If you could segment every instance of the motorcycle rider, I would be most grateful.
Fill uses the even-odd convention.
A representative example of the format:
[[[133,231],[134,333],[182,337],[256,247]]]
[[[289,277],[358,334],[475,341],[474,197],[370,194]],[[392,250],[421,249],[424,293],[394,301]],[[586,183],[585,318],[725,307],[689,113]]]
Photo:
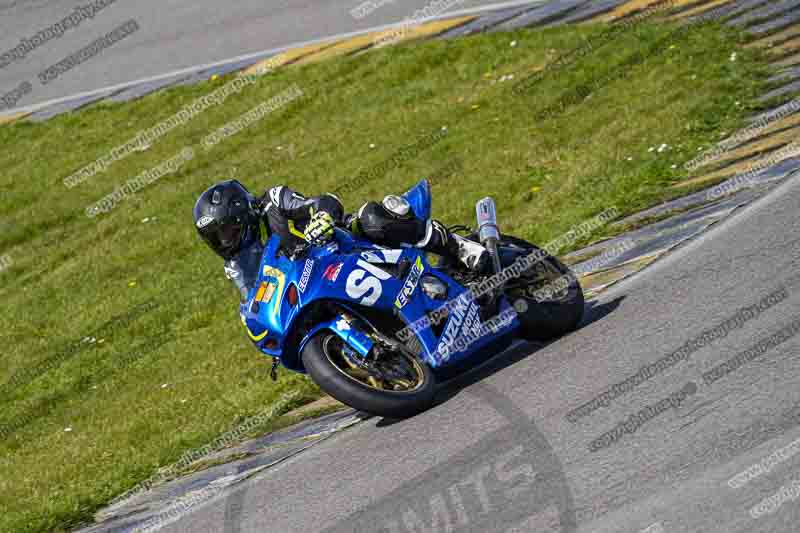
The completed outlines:
[[[329,193],[311,197],[306,197],[284,185],[272,187],[261,198],[255,198],[238,180],[227,180],[214,185],[202,193],[195,204],[193,212],[196,230],[211,249],[225,260],[225,274],[239,290],[243,302],[257,279],[263,247],[261,236],[261,221],[265,223],[268,234],[277,234],[281,242],[280,250],[291,258],[308,244],[323,245],[334,237],[334,227],[345,227],[379,245],[398,247],[414,246],[442,256],[458,260],[471,270],[482,272],[488,265],[488,252],[483,246],[448,231],[440,222],[433,220],[424,221],[417,218],[404,198],[388,194],[381,203],[367,202],[354,214],[345,217],[343,206],[336,196]]]

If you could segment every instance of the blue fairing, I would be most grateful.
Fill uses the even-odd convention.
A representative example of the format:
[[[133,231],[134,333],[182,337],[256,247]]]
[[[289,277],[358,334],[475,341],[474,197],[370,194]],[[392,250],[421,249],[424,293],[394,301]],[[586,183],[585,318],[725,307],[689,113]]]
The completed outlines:
[[[321,329],[328,329],[339,335],[363,356],[372,347],[366,332],[352,331],[339,313],[343,308],[349,315],[358,316],[367,308],[398,317],[407,324],[417,323],[444,303],[428,297],[420,287],[422,278],[429,275],[437,278],[448,287],[447,299],[452,300],[465,293],[466,289],[445,274],[429,264],[423,252],[415,248],[387,249],[359,239],[346,231],[337,228],[335,240],[326,246],[311,248],[305,257],[293,260],[278,252],[278,239],[275,235],[266,243],[256,284],[250,291],[247,302],[240,305],[240,315],[248,336],[263,353],[280,359],[285,367],[304,373],[298,353],[310,337]],[[477,332],[482,325],[477,306],[471,299],[465,299],[452,309],[438,333],[426,326],[415,333],[423,350],[421,358],[433,368],[451,364],[479,351],[483,346],[512,331],[519,325],[514,314],[496,331],[473,336],[476,340],[459,351],[453,344],[455,340],[467,338],[469,332]],[[406,195],[413,207],[423,214],[431,208],[427,182],[423,181]],[[311,326],[298,319],[309,306],[320,303],[331,313],[329,317]],[[500,309],[512,310],[504,300]],[[295,293],[293,303],[290,291]]]
[[[415,215],[420,219],[426,221],[430,218],[431,210],[431,198],[430,187],[428,181],[423,179],[403,195],[408,200]]]

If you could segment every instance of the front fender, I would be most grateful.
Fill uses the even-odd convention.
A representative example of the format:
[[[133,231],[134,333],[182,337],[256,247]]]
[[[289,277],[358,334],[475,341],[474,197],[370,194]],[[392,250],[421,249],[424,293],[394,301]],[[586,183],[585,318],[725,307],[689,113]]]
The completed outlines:
[[[351,324],[349,320],[339,313],[337,316],[330,320],[315,325],[304,337],[299,345],[298,353],[302,354],[303,350],[310,339],[320,331],[326,329],[335,333],[363,357],[367,356],[374,344],[365,333]]]

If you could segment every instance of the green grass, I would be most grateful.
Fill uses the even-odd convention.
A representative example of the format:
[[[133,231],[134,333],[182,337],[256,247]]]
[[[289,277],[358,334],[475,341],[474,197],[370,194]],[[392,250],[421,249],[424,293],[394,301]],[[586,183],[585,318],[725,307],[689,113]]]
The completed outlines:
[[[542,243],[613,205],[626,215],[676,194],[667,187],[681,176],[680,166],[738,125],[756,97],[766,70],[757,52],[739,50],[735,63],[728,59],[742,37],[720,27],[702,27],[674,42],[669,39],[643,60],[627,61],[637,48],[659,43],[670,29],[643,24],[570,66],[548,75],[522,96],[512,93],[513,83],[602,28],[587,26],[498,34],[398,46],[317,64],[277,71],[135,154],[75,188],[66,189],[61,179],[227,81],[221,80],[167,90],[132,103],[99,105],[40,124],[22,122],[0,128],[0,182],[2,189],[0,252],[9,254],[14,264],[0,274],[2,363],[0,384],[22,374],[33,377],[0,394],[0,427],[14,427],[0,444],[0,531],[48,531],[71,527],[88,519],[105,502],[261,410],[291,389],[301,389],[303,401],[319,395],[308,379],[283,372],[277,384],[266,378],[268,361],[254,350],[239,324],[236,294],[223,277],[221,261],[202,245],[193,228],[191,212],[196,196],[216,180],[235,176],[257,192],[282,182],[310,194],[339,188],[348,209],[389,192],[400,191],[433,173],[434,215],[448,223],[472,223],[475,200],[490,194],[497,200],[503,230]],[[89,220],[83,210],[129,179],[173,156],[184,146],[196,147],[196,159],[127,199],[108,214]],[[199,146],[202,137],[296,82],[306,95],[207,152]],[[349,186],[363,172],[446,125],[443,139],[356,189]],[[108,321],[151,299],[156,308],[129,321]],[[63,352],[87,335],[97,337],[96,343]],[[569,103],[538,121],[532,118],[560,102]],[[663,153],[647,150],[664,142],[671,147]],[[497,81],[513,73],[514,81]]]

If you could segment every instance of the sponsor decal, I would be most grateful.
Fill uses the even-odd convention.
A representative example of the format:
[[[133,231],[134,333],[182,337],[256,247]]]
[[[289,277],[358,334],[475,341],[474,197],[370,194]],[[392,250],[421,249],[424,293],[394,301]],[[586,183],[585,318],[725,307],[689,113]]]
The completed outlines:
[[[421,260],[421,256],[418,256],[401,290],[398,294],[395,301],[395,305],[398,309],[402,309],[408,302],[417,287],[422,274],[424,270],[424,266]]]
[[[274,293],[276,288],[276,284],[271,282],[261,282],[261,283],[255,297],[255,302],[261,302],[268,303],[271,299]]]
[[[323,278],[324,278],[333,284],[337,280],[342,268],[343,263],[335,263],[337,264],[332,264],[327,267],[323,274]]]
[[[391,278],[390,274],[372,264],[361,259],[359,259],[356,264],[363,268],[355,268],[349,275],[346,282],[346,293],[352,298],[367,306],[371,306],[375,304],[382,294],[382,285],[381,280],[385,280]]]
[[[372,263],[387,263],[396,264],[404,251],[400,249],[385,249],[378,251],[366,251],[361,253],[361,258],[366,261]]]
[[[269,282],[274,288],[267,288],[264,297],[268,303],[272,298],[273,293],[277,293],[277,298],[273,301],[272,308],[272,312],[274,316],[277,316],[280,310],[280,304],[286,283],[285,274],[279,269],[269,266],[264,266],[263,271],[263,276],[270,276],[275,278],[275,282]],[[277,283],[277,289],[273,286]]]
[[[314,260],[310,259],[306,259],[303,270],[298,286],[301,293],[304,293],[313,270]]]
[[[339,330],[344,331],[350,330],[352,328],[351,327],[348,321],[343,318],[341,318],[336,322],[336,326]]]
[[[378,254],[377,252],[366,251],[361,253],[361,258],[366,261],[372,263],[380,263],[384,262],[382,258]]]
[[[204,216],[203,216],[199,219],[198,220],[196,224],[197,228],[201,229],[207,226],[213,222],[214,218],[210,216],[206,215]]]
[[[443,354],[442,360],[446,362],[452,354],[452,347],[458,337],[471,332],[479,332],[481,324],[479,316],[479,307],[473,302],[466,303],[459,299],[459,304],[451,312],[451,317],[446,326],[437,349],[438,353]]]

